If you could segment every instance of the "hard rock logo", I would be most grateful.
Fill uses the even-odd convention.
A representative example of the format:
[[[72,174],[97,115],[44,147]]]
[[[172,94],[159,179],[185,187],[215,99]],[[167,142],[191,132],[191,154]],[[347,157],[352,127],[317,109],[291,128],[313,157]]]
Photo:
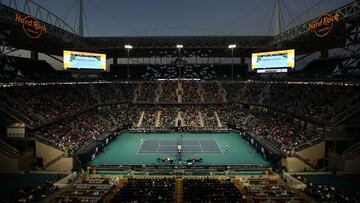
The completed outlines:
[[[41,35],[47,31],[47,26],[45,25],[41,25],[41,24],[35,17],[31,16],[22,17],[20,14],[16,14],[15,17],[15,22],[23,25],[22,26],[22,27],[27,36],[28,36],[35,39],[41,37]]]
[[[339,21],[340,19],[340,15],[337,11],[336,13],[332,15],[330,14],[326,14],[320,17],[314,22],[308,24],[308,29],[310,30],[314,30],[314,33],[319,37],[323,37],[327,35],[332,29],[334,25],[334,23]]]

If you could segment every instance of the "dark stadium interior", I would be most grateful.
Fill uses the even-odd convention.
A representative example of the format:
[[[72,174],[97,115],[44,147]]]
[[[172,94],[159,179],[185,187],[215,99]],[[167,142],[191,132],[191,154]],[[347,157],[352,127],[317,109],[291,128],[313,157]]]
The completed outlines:
[[[338,203],[360,203],[360,65],[360,0],[320,0],[316,2],[300,1],[280,0],[228,1],[169,2],[164,3],[139,0],[139,4],[124,1],[116,13],[105,10],[120,2],[110,1],[101,6],[94,0],[41,1],[35,0],[1,0],[0,5],[0,179],[0,203],[30,202],[106,202],[143,203],[158,202],[239,202],[258,203],[263,202],[296,203],[315,202]],[[118,34],[150,22],[155,23],[150,31],[158,34]],[[220,19],[228,18],[232,32],[216,32],[219,23],[213,20],[214,15]],[[199,22],[204,19],[206,23],[213,24],[212,29],[196,28],[188,21]],[[147,5],[151,9],[153,5],[164,10],[147,17],[143,10]],[[175,19],[181,6],[191,5],[183,19]],[[136,5],[139,10],[133,20],[124,8]],[[106,34],[90,34],[89,28],[98,27],[96,19]],[[242,7],[234,20],[230,10],[239,5]],[[171,19],[164,14],[180,4]],[[196,11],[192,9],[200,4],[209,6]],[[157,28],[166,23],[171,23],[169,28]],[[192,11],[202,16],[194,20]],[[128,15],[128,25],[122,17]],[[196,34],[181,34],[187,30]],[[177,25],[178,20],[188,25]]]

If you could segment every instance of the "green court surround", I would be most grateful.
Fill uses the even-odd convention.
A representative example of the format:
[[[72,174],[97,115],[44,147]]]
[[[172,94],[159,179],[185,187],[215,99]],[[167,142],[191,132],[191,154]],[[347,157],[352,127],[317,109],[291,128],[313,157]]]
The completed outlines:
[[[141,145],[141,141],[145,139],[181,139],[181,134],[179,133],[164,134],[150,133],[134,133],[126,132],[121,134],[107,146],[105,147],[103,152],[97,155],[91,164],[168,164],[170,163],[158,162],[158,158],[170,157],[174,159],[176,164],[185,164],[184,162],[178,163],[175,154],[176,148],[173,153],[151,153],[141,154],[137,153]],[[201,164],[225,164],[223,165],[232,164],[261,164],[269,167],[269,162],[265,160],[261,154],[257,153],[254,147],[253,147],[237,133],[233,132],[227,133],[205,134],[198,134],[182,133],[182,138],[187,139],[215,139],[220,148],[223,153],[211,154],[186,154],[182,155],[182,160],[185,161],[189,158],[195,157],[204,159]],[[228,149],[226,149],[226,145],[230,145]]]

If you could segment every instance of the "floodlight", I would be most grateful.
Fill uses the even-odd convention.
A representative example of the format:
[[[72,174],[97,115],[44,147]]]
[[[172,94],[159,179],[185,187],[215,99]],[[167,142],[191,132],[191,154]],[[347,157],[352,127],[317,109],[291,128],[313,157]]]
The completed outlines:
[[[127,49],[132,49],[133,48],[132,45],[125,45],[124,47]]]

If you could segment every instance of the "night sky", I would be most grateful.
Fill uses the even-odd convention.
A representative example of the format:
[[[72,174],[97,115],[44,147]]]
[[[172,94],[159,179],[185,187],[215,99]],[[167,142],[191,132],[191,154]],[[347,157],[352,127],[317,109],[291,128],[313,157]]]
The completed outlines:
[[[134,36],[171,35],[268,35],[273,33],[273,22],[274,0],[84,0],[85,4],[85,14],[86,18],[85,33],[88,36],[123,36],[130,35]],[[280,0],[282,24],[283,30],[289,29],[295,25],[295,22],[299,23],[304,22],[348,3],[352,0]],[[74,26],[78,23],[75,19],[79,8],[79,0],[33,0],[67,21],[69,25]],[[292,20],[298,15],[302,16],[295,21]]]

